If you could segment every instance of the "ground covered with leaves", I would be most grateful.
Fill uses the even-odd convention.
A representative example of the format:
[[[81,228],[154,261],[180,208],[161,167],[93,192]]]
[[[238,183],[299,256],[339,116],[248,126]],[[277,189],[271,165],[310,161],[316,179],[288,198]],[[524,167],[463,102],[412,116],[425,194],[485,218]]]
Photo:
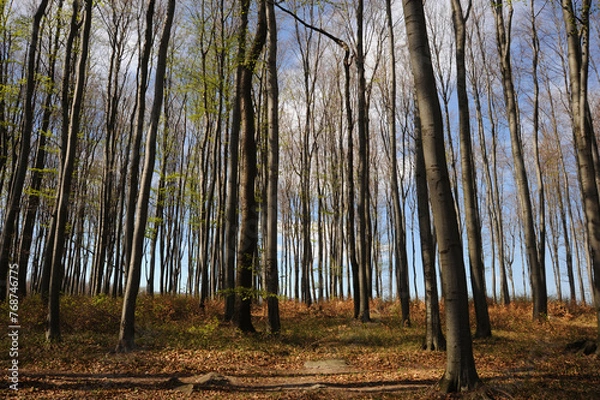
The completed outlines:
[[[7,380],[2,389],[6,395],[35,399],[306,399],[445,399],[459,396],[445,396],[436,391],[436,383],[443,375],[446,353],[421,351],[424,334],[424,305],[416,301],[411,308],[412,326],[401,327],[398,303],[376,301],[372,303],[372,323],[361,323],[352,319],[352,301],[333,301],[309,307],[292,301],[281,302],[282,332],[277,337],[265,333],[265,311],[259,304],[255,308],[255,326],[261,333],[246,336],[221,321],[223,303],[214,301],[201,310],[192,297],[142,296],[138,299],[136,340],[139,350],[124,354],[113,353],[118,335],[121,301],[107,297],[63,297],[61,310],[63,341],[58,344],[46,344],[44,338],[45,310],[38,298],[27,298],[20,303],[19,370],[19,391],[9,390]],[[462,398],[527,399],[600,399],[600,360],[595,356],[569,349],[569,345],[579,340],[595,338],[595,322],[593,308],[551,302],[549,315],[544,322],[532,322],[530,303],[516,302],[508,307],[490,306],[493,331],[493,338],[474,341],[476,364],[484,386],[472,393],[462,394]],[[11,360],[9,356],[10,339],[5,334],[0,340],[3,368],[7,370]],[[9,316],[8,305],[2,304],[0,312]]]

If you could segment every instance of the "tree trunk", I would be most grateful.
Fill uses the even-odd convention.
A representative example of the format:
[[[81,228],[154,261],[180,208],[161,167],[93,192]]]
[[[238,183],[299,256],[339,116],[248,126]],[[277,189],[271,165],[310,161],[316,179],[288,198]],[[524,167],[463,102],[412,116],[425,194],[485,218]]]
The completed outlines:
[[[85,4],[83,19],[83,29],[80,44],[80,52],[77,67],[75,90],[70,115],[68,131],[68,139],[65,156],[61,172],[57,202],[54,239],[52,249],[48,312],[48,323],[46,333],[47,341],[54,342],[61,340],[59,317],[60,295],[63,272],[63,256],[66,238],[66,230],[68,219],[71,189],[77,155],[78,137],[80,130],[81,113],[84,94],[92,19],[92,1],[88,0]]]
[[[446,350],[446,341],[442,331],[440,316],[439,301],[435,263],[435,257],[436,253],[430,218],[429,195],[425,170],[425,164],[422,143],[421,124],[418,109],[418,104],[415,105],[415,172],[419,226],[419,234],[421,245],[421,257],[423,269],[425,292],[426,320],[426,335],[423,347],[425,350]]]
[[[358,194],[357,214],[358,224],[358,251],[359,261],[358,265],[359,283],[359,293],[354,295],[359,297],[359,318],[362,322],[366,322],[370,321],[369,301],[370,299],[370,286],[368,278],[371,265],[368,255],[369,254],[367,236],[368,202],[367,198],[368,194],[368,162],[367,141],[368,119],[366,99],[366,89],[364,59],[363,36],[363,27],[364,23],[363,19],[364,1],[359,0],[357,7],[357,47],[355,59],[358,77],[358,103],[357,107],[358,143],[358,183],[359,187]]]
[[[592,287],[594,305],[597,315],[597,340],[598,344],[596,354],[600,355],[600,198],[597,184],[600,174],[597,163],[599,159],[598,150],[592,122],[588,99],[589,30],[589,16],[591,5],[591,0],[584,0],[580,7],[580,16],[576,14],[571,0],[562,0],[563,17],[567,34],[569,70],[570,102],[571,106],[574,141],[582,196],[588,245],[588,250],[592,273]]]
[[[279,96],[277,66],[277,24],[273,2],[267,2],[268,46],[267,64],[268,72],[268,152],[267,161],[268,167],[266,207],[267,216],[266,247],[265,251],[266,263],[266,284],[268,311],[268,323],[270,333],[277,334],[281,329],[278,298],[279,290],[278,257],[278,186],[279,164]]]
[[[133,234],[132,250],[129,262],[127,280],[123,304],[117,351],[126,352],[134,349],[135,320],[135,309],[141,274],[141,265],[143,257],[143,245],[145,237],[146,224],[148,217],[148,209],[156,152],[156,140],[163,102],[164,84],[167,66],[168,48],[175,8],[175,0],[169,0],[166,18],[164,24],[159,46],[154,89],[154,99],[150,116],[150,121],[146,139],[144,165],[141,178],[136,208],[136,221]]]
[[[459,114],[459,130],[464,206],[468,243],[468,252],[476,321],[476,330],[475,337],[491,337],[491,325],[488,311],[485,278],[485,266],[483,260],[483,256],[480,215],[477,197],[475,165],[472,147],[469,106],[469,101],[467,91],[465,56],[466,22],[471,8],[471,1],[464,16],[460,0],[452,0],[453,17],[456,42],[456,57],[457,91]]]
[[[238,249],[235,294],[236,292],[233,320],[236,327],[244,332],[254,332],[251,316],[251,308],[253,293],[254,258],[257,251],[258,241],[259,218],[255,193],[255,180],[258,175],[257,160],[257,150],[255,120],[252,93],[252,81],[258,59],[266,42],[267,31],[266,20],[266,0],[260,0],[259,4],[257,30],[251,46],[247,51],[242,66],[240,80],[241,131],[240,141],[241,145],[240,170],[240,235]],[[250,0],[242,0],[241,5],[241,12],[247,14],[250,6]]]
[[[410,295],[408,277],[408,258],[406,252],[406,237],[404,216],[401,204],[401,199],[398,182],[399,181],[398,172],[397,141],[396,137],[397,133],[396,115],[397,109],[397,100],[396,49],[396,45],[394,33],[394,24],[392,16],[392,9],[391,0],[386,0],[386,19],[389,38],[390,71],[389,116],[389,124],[390,168],[391,172],[390,176],[391,194],[394,228],[394,249],[393,253],[395,263],[399,276],[398,292],[401,305],[401,317],[403,326],[410,326]]]
[[[539,258],[539,250],[537,241],[529,186],[524,159],[520,127],[518,119],[517,98],[514,86],[512,72],[510,47],[511,43],[511,26],[513,9],[511,3],[508,3],[508,16],[507,27],[505,25],[503,1],[498,2],[493,1],[492,6],[496,19],[497,44],[501,65],[503,91],[506,108],[511,139],[511,144],[519,202],[527,259],[530,270],[533,301],[533,319],[539,319],[547,315],[547,293],[545,272]]]
[[[440,384],[441,390],[445,393],[471,389],[479,385],[480,381],[475,367],[469,323],[467,284],[455,206],[447,167],[443,134],[443,123],[432,65],[422,0],[404,0],[403,5],[410,57],[415,86],[420,117],[426,175],[431,193],[430,199],[439,249],[440,261],[442,268],[446,310],[447,338],[448,349],[446,370]]]

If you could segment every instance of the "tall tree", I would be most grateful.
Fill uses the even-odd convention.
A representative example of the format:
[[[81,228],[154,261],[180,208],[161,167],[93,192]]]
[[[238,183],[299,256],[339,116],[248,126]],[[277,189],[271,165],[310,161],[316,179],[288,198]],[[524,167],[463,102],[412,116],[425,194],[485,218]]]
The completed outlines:
[[[567,35],[570,99],[572,118],[572,125],[582,198],[588,245],[589,257],[592,269],[592,284],[594,305],[596,310],[598,325],[596,354],[600,355],[600,199],[598,187],[598,182],[600,178],[598,149],[591,116],[588,97],[588,74],[590,50],[589,45],[589,30],[591,6],[592,0],[583,0],[580,5],[578,16],[571,0],[563,0],[562,4],[564,21]]]
[[[483,255],[480,217],[476,185],[476,172],[472,145],[468,94],[467,88],[465,54],[466,32],[466,24],[471,8],[471,1],[469,1],[466,12],[464,12],[460,0],[452,0],[452,13],[456,44],[455,50],[457,82],[456,81],[459,113],[459,129],[464,209],[466,223],[468,250],[472,289],[475,307],[476,325],[475,337],[491,337],[491,325],[488,311],[485,278],[485,266],[483,260]]]
[[[495,16],[497,45],[500,62],[503,92],[510,134],[514,169],[519,201],[519,206],[525,243],[526,256],[530,271],[533,302],[533,318],[538,319],[547,315],[547,299],[546,276],[540,258],[534,221],[534,215],[524,158],[522,137],[518,114],[517,95],[514,87],[511,56],[511,40],[513,7],[511,2],[507,2],[507,21],[504,16],[504,1],[492,1],[491,5]]]
[[[259,220],[255,190],[255,182],[258,175],[255,118],[252,90],[252,83],[258,60],[266,42],[267,35],[266,12],[266,0],[259,0],[258,7],[258,19],[255,35],[250,46],[246,51],[241,67],[240,79],[238,92],[241,112],[240,161],[240,234],[238,247],[235,294],[235,306],[233,320],[237,328],[244,332],[254,332],[251,316],[251,307],[253,296],[254,259],[257,251]],[[240,12],[247,17],[250,7],[251,0],[242,0],[240,4]]]
[[[406,248],[406,236],[404,215],[401,203],[401,198],[399,186],[397,146],[397,126],[396,122],[397,102],[397,98],[396,45],[391,0],[386,0],[386,15],[387,29],[389,36],[390,75],[389,96],[389,140],[391,168],[390,182],[393,217],[395,231],[394,234],[395,241],[394,246],[394,257],[397,273],[400,277],[398,284],[398,292],[401,304],[401,311],[402,325],[406,326],[410,324],[410,297],[408,277],[408,260]]]
[[[431,59],[422,0],[403,0],[403,6],[410,58],[419,111],[426,175],[431,192],[430,199],[437,239],[442,270],[446,309],[447,339],[447,357],[446,370],[440,384],[441,390],[446,393],[472,389],[481,383],[475,367],[469,321],[467,283],[457,218],[446,160],[442,117]]]
[[[360,292],[353,295],[359,296],[360,302],[359,319],[364,322],[370,321],[369,301],[371,296],[369,280],[371,265],[368,237],[368,215],[369,210],[368,203],[369,190],[368,161],[368,114],[366,96],[364,37],[364,0],[359,0],[357,6],[357,34],[356,55],[355,59],[358,78],[357,94],[358,98],[357,110],[358,156],[358,182],[359,186],[357,210],[358,227],[359,287]]]
[[[144,243],[148,213],[150,194],[156,154],[156,141],[162,108],[169,43],[175,10],[175,0],[169,0],[158,51],[154,87],[154,97],[146,139],[144,165],[142,173],[136,206],[136,221],[133,234],[132,250],[128,266],[128,273],[124,299],[123,303],[117,351],[127,352],[134,349],[135,319],[135,308],[140,282]]]
[[[86,0],[83,15],[83,27],[80,40],[80,51],[77,66],[75,89],[70,112],[68,131],[68,138],[65,156],[61,170],[55,215],[55,229],[52,247],[51,272],[50,276],[48,322],[46,337],[48,341],[59,341],[61,337],[59,319],[59,305],[63,271],[63,259],[66,237],[66,230],[69,213],[70,198],[78,148],[78,139],[80,132],[82,108],[86,78],[88,57],[91,33],[93,0]]]
[[[27,72],[25,84],[25,93],[23,125],[16,169],[12,180],[2,232],[0,236],[0,301],[4,301],[7,295],[7,276],[10,263],[17,260],[11,256],[13,248],[16,223],[20,210],[31,148],[31,139],[34,127],[34,94],[36,86],[37,58],[37,51],[39,43],[39,35],[42,22],[49,0],[42,0],[37,8],[33,18],[31,38],[28,49],[27,60]]]
[[[268,320],[270,333],[278,333],[281,328],[278,299],[279,285],[278,262],[278,188],[279,166],[279,93],[277,67],[277,22],[273,3],[268,0],[267,5],[268,44],[267,63],[268,72],[268,159],[267,196],[266,200],[267,222],[265,258],[266,272],[267,276],[266,283],[268,311]]]

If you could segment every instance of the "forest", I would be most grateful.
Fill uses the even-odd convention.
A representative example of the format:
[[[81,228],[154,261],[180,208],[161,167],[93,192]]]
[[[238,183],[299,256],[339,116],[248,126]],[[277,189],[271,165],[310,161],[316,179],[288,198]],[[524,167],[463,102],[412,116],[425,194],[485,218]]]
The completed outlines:
[[[338,351],[325,338],[342,343],[339,325],[361,333],[356,342],[381,350],[401,336],[427,354],[416,362],[431,371],[422,383],[450,396],[463,391],[494,398],[534,398],[535,391],[489,387],[506,361],[498,352],[511,329],[521,332],[517,343],[527,349],[546,334],[549,347],[564,346],[575,359],[555,356],[585,388],[600,384],[597,367],[600,351],[600,158],[595,130],[600,113],[600,8],[590,0],[487,1],[201,0],[0,0],[0,307],[10,334],[2,340],[4,364],[9,365],[9,387],[48,390],[53,384],[26,377],[27,370],[64,369],[49,357],[79,343],[85,354],[105,347],[131,370],[170,336],[184,348],[199,346],[223,354],[238,342],[252,357],[272,345],[273,364],[277,353],[288,362],[302,340],[321,341],[297,329],[304,325],[322,333],[328,356]],[[339,353],[344,359],[331,374],[353,371],[346,358],[359,357],[340,343]],[[228,393],[251,388],[222,379],[216,385]],[[570,398],[589,398],[590,393],[570,387]],[[484,346],[493,360],[479,372]],[[330,398],[329,382],[324,393],[291,398]],[[196,339],[165,326],[169,320]],[[541,380],[551,377],[554,366],[546,365]],[[28,353],[32,347],[42,349],[41,360]],[[140,399],[158,396],[141,391]],[[400,349],[390,359],[404,358]],[[397,338],[385,338],[393,328]]]

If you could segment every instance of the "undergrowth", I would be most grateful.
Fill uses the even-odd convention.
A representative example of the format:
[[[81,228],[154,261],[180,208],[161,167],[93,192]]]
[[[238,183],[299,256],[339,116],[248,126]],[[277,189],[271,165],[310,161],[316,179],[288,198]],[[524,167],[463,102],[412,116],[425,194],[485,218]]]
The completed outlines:
[[[47,371],[77,373],[88,377],[120,375],[165,377],[198,375],[212,371],[231,376],[263,378],[284,373],[295,374],[301,371],[306,361],[333,358],[346,360],[354,373],[333,378],[344,384],[367,381],[421,382],[431,388],[411,390],[407,398],[439,398],[433,388],[445,369],[445,353],[421,351],[425,325],[425,308],[422,302],[411,303],[411,327],[402,327],[399,303],[374,300],[371,304],[372,323],[361,323],[352,318],[353,301],[333,300],[308,307],[296,301],[281,301],[282,331],[277,335],[266,334],[266,306],[254,306],[254,322],[259,333],[250,335],[240,333],[229,324],[222,321],[223,305],[221,301],[210,301],[201,309],[196,298],[183,296],[142,296],[138,299],[136,313],[136,342],[139,350],[128,354],[115,354],[113,350],[117,342],[122,300],[106,296],[90,297],[63,297],[61,301],[61,326],[63,341],[58,344],[46,344],[44,337],[46,311],[39,297],[28,297],[21,301],[19,312],[21,327],[19,361],[25,387],[23,394],[32,393],[33,399],[53,388],[47,397],[78,398],[76,389],[49,384]],[[584,338],[594,339],[596,320],[592,307],[550,302],[548,316],[541,322],[532,321],[530,303],[518,301],[506,306],[489,305],[494,337],[474,340],[474,350],[478,371],[489,393],[500,399],[558,398],[585,399],[600,398],[596,390],[600,383],[600,362],[596,357],[565,351],[568,343]],[[206,398],[246,399],[243,393],[216,391],[203,393]],[[98,398],[122,397],[128,388],[111,389],[100,386]],[[332,393],[315,391],[298,397],[264,395],[258,398],[330,398]],[[135,398],[151,398],[164,395],[164,389],[146,389]],[[370,397],[347,396],[342,398],[397,398],[391,394],[381,393]],[[4,365],[9,365],[8,351],[3,351],[1,358]],[[9,349],[8,337],[0,338],[2,349]],[[7,304],[1,304],[0,312],[8,316]]]

